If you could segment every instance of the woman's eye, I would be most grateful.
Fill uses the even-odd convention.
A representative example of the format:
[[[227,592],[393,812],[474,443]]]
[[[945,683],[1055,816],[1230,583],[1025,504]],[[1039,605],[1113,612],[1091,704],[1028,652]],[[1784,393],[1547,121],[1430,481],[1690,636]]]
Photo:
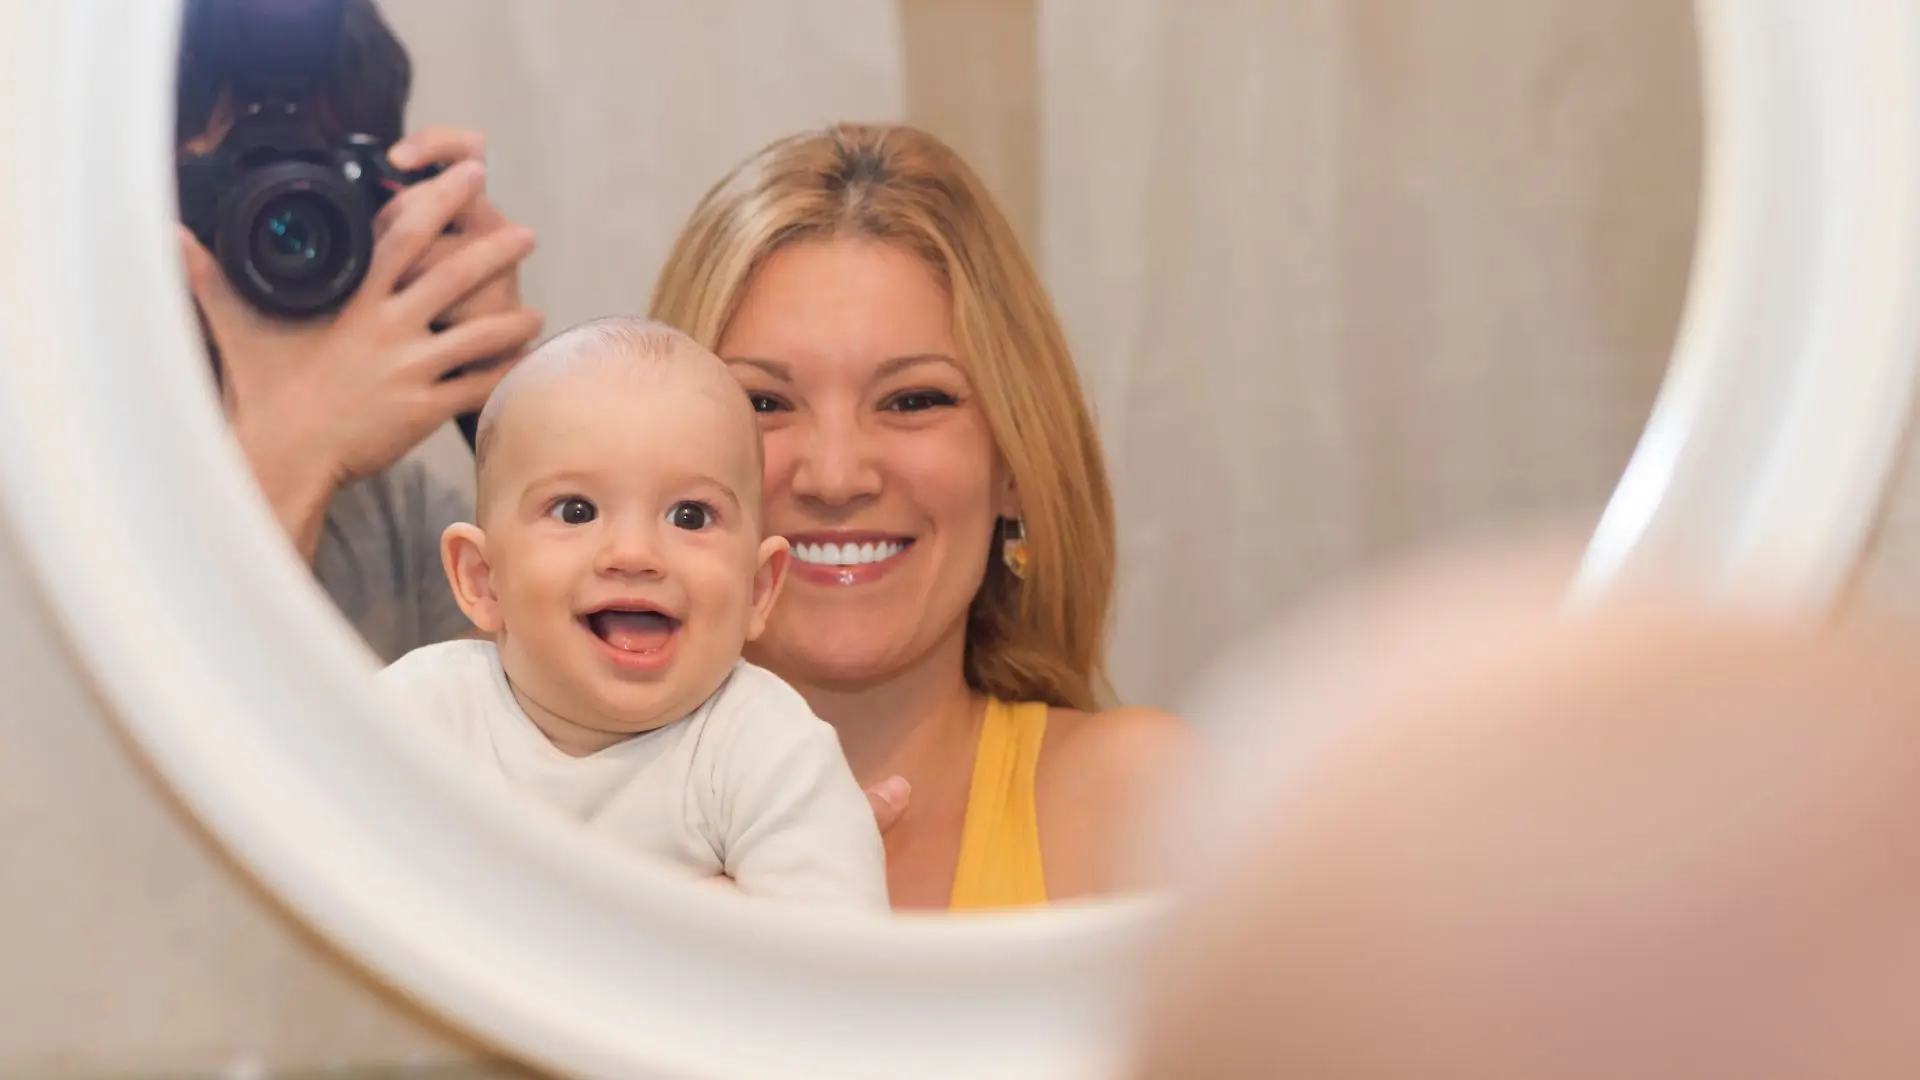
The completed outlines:
[[[670,521],[675,527],[691,531],[698,531],[705,528],[712,522],[713,514],[710,508],[703,504],[695,502],[683,502],[675,505],[670,514]]]
[[[786,403],[774,395],[757,392],[749,392],[748,396],[753,409],[757,413],[769,413],[785,411],[789,409]]]
[[[946,392],[935,390],[915,390],[896,395],[888,401],[886,407],[889,411],[902,412],[917,412],[944,407],[950,407],[956,404],[956,399]]]
[[[578,497],[568,497],[557,502],[550,512],[551,516],[562,523],[570,525],[581,525],[593,521],[597,516],[597,508],[588,500]]]

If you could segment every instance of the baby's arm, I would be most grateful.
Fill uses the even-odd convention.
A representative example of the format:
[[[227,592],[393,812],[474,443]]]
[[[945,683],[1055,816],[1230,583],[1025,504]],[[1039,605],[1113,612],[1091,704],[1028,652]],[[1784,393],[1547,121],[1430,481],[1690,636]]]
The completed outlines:
[[[889,911],[884,852],[872,808],[853,776],[833,729],[813,715],[799,694],[771,676],[756,672],[763,677],[751,690],[723,703],[713,760],[714,819],[726,874],[748,896],[830,906]]]

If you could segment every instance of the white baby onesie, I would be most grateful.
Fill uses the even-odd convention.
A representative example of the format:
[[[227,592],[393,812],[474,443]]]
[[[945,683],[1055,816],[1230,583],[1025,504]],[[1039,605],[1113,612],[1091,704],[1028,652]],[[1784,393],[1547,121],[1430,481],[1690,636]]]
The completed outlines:
[[[415,649],[384,670],[378,679],[406,712],[449,738],[451,752],[622,847],[707,878],[726,873],[747,896],[884,911],[888,906],[883,847],[870,805],[851,773],[833,728],[816,717],[796,691],[766,670],[740,660],[717,692],[688,717],[585,757],[572,757],[552,745],[515,700],[492,642],[457,640]]]

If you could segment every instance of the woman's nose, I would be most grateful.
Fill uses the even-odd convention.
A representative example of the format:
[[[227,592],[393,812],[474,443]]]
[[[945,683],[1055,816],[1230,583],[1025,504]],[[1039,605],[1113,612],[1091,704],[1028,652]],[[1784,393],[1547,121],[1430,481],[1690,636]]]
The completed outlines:
[[[823,418],[811,426],[798,448],[791,485],[795,497],[838,506],[877,496],[880,488],[880,476],[870,439],[853,418]]]

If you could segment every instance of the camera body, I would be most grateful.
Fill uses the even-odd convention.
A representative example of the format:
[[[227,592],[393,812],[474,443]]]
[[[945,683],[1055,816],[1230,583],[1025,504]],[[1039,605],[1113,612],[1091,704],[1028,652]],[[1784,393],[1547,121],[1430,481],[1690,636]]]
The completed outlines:
[[[244,102],[242,113],[216,149],[204,154],[183,156],[178,168],[180,219],[214,255],[241,297],[265,313],[286,318],[312,317],[335,310],[351,296],[364,279],[373,252],[373,218],[398,190],[438,173],[436,166],[413,172],[396,171],[387,159],[387,146],[368,136],[348,135],[334,143],[325,139],[294,102],[267,98]]]
[[[183,150],[176,161],[180,220],[215,256],[241,297],[266,314],[294,319],[324,314],[340,307],[363,282],[372,256],[374,216],[398,190],[438,173],[437,166],[406,174],[390,166],[387,143],[371,136],[341,133],[341,125],[320,122],[348,64],[343,62],[346,0],[190,0],[199,17],[190,21],[206,31],[192,43],[193,67],[220,88],[231,123],[213,148],[201,153]]]

